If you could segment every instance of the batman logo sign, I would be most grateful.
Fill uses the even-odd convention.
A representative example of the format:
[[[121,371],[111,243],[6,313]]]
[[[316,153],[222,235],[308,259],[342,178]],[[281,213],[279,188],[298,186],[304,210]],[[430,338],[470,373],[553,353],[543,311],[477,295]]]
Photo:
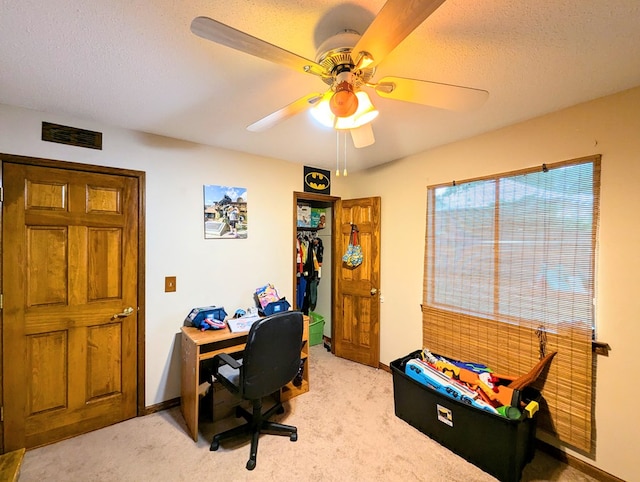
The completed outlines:
[[[326,194],[329,192],[330,184],[330,178],[327,171],[322,173],[321,170],[313,169],[305,172],[304,182],[305,186],[305,191],[309,192],[313,192]]]
[[[305,183],[312,188],[316,190],[324,190],[328,188],[330,182],[328,178],[324,174],[317,172],[311,172],[306,175],[305,179]]]

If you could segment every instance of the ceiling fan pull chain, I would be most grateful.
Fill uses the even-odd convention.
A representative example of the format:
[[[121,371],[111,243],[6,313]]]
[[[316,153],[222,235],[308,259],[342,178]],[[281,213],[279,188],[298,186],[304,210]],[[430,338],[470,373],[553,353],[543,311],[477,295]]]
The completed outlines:
[[[336,130],[336,177],[340,177],[339,162],[339,130]]]
[[[344,144],[344,168],[343,175],[345,178],[348,174],[347,169],[347,133],[348,132],[344,131],[344,136],[343,140]]]

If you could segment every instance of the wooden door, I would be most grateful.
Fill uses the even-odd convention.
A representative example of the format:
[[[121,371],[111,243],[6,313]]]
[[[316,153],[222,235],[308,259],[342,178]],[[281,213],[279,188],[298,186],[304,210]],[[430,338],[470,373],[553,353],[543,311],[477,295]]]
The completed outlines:
[[[3,166],[4,201],[3,206],[3,275],[4,297],[3,320],[4,348],[3,352],[4,434],[5,450],[35,447],[109,425],[136,416],[137,404],[138,178],[6,162]]]
[[[336,355],[354,361],[377,368],[379,364],[380,309],[379,304],[380,268],[380,197],[337,201],[335,206],[334,255],[334,270],[335,284],[332,335],[332,347]],[[360,244],[362,248],[363,260],[362,264],[355,268],[349,268],[341,259],[349,243],[352,224],[357,225]]]

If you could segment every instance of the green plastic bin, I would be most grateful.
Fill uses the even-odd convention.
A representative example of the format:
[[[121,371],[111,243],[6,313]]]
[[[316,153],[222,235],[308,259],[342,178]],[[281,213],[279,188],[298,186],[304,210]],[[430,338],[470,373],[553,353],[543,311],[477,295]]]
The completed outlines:
[[[311,346],[321,344],[323,341],[323,334],[325,321],[323,316],[311,311],[309,313],[310,322],[309,327],[309,343]]]

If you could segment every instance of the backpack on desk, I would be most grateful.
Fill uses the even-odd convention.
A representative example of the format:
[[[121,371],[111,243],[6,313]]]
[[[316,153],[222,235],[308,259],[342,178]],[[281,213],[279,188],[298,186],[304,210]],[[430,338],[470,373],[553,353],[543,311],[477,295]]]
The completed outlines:
[[[227,314],[223,307],[207,306],[208,307],[193,308],[185,320],[185,326],[193,326],[203,331],[211,329],[215,330],[224,328],[227,326],[225,320]]]

